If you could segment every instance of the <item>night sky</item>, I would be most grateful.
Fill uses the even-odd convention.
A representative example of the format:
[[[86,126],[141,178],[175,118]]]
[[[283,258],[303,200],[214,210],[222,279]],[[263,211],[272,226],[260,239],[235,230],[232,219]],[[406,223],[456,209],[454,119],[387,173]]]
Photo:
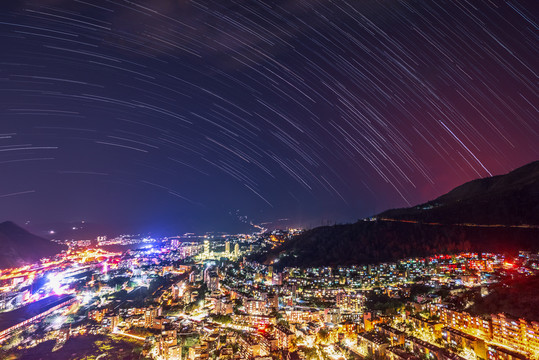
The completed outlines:
[[[302,1],[158,0],[59,0],[3,1],[0,6],[0,218],[24,224],[81,221],[112,224],[116,229],[177,232],[238,229],[240,215],[252,222],[305,226],[351,221],[391,208],[412,205],[430,200],[471,179],[504,173],[539,158],[539,132],[537,84],[538,54],[537,1],[306,0]]]

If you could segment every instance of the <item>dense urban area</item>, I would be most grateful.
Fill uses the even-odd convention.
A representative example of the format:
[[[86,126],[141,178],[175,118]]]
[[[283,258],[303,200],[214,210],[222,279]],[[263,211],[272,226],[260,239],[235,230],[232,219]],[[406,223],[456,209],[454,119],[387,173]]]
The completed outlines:
[[[398,262],[346,267],[280,268],[278,258],[268,265],[257,263],[252,255],[275,247],[302,231],[286,230],[244,235],[187,235],[160,239],[125,236],[109,239],[103,236],[91,241],[68,241],[69,250],[31,266],[2,270],[0,274],[0,357],[45,358],[66,358],[76,351],[78,358],[151,359],[237,359],[278,360],[305,359],[329,360],[346,359],[434,360],[483,359],[539,359],[539,323],[535,319],[514,317],[504,312],[488,313],[477,306],[496,286],[534,277],[538,272],[539,254],[521,251],[517,256],[486,253],[466,253],[407,259]]]

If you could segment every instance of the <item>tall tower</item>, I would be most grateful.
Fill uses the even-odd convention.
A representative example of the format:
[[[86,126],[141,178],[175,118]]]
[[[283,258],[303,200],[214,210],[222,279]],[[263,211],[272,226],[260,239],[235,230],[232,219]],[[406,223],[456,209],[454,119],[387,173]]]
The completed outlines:
[[[226,241],[225,246],[225,253],[228,254],[230,253],[230,242],[228,241]]]
[[[234,249],[234,255],[237,257],[239,257],[239,245],[240,244],[236,243]]]
[[[210,245],[209,240],[205,239],[207,240],[204,240],[204,254],[207,258],[208,257],[210,256]]]

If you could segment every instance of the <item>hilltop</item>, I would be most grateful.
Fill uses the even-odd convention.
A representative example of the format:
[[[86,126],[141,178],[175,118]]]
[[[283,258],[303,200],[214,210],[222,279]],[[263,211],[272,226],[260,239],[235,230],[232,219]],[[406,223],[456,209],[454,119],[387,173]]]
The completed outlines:
[[[0,223],[0,269],[22,266],[33,263],[42,258],[53,256],[62,251],[65,247],[35,235],[29,232],[10,221]]]
[[[362,264],[396,260],[401,258],[427,256],[439,253],[453,253],[467,251],[513,252],[521,249],[532,250],[539,250],[539,161],[535,161],[507,174],[470,181],[429,202],[409,208],[388,210],[376,216],[350,224],[318,227],[307,231],[257,259],[268,264],[278,259],[281,266],[310,266]]]

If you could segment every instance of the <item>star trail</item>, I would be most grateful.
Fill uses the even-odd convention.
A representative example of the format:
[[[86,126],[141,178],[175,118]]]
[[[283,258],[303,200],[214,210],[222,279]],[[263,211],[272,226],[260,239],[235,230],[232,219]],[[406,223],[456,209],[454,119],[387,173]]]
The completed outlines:
[[[293,226],[312,226],[327,222],[352,221],[392,207],[409,206],[429,200],[468,180],[504,173],[539,158],[539,123],[537,109],[538,30],[535,1],[420,1],[398,0],[377,1],[323,0],[302,1],[162,0],[145,1],[109,0],[36,0],[2,2],[0,9],[0,217],[21,222],[87,221],[122,224],[133,230],[153,230],[160,227],[184,232],[234,228],[234,214],[241,214],[258,223],[287,218]]]

